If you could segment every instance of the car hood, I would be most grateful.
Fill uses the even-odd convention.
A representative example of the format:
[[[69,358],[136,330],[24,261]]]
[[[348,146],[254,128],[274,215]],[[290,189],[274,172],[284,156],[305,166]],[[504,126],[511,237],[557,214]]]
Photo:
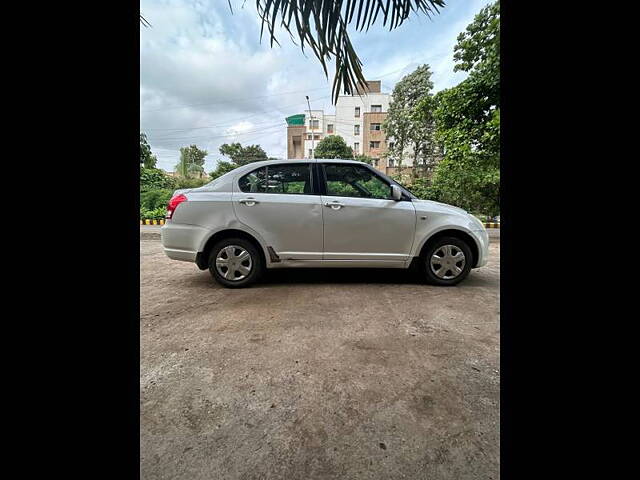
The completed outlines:
[[[448,213],[462,215],[468,215],[468,212],[461,208],[439,202],[428,200],[421,200],[413,199],[412,201],[417,211],[422,209],[432,211],[436,210],[444,213]]]

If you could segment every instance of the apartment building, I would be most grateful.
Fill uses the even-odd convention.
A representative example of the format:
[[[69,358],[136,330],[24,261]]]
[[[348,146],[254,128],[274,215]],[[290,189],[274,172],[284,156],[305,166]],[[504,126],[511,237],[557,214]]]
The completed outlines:
[[[381,92],[381,81],[367,81],[367,91],[359,91],[360,95],[340,95],[336,104],[334,114],[325,114],[323,110],[313,110],[287,117],[287,158],[312,158],[314,149],[318,142],[329,135],[340,135],[353,150],[355,155],[366,155],[374,159],[374,166],[382,172],[389,173],[397,165],[389,164],[385,154],[392,139],[387,139],[382,125],[388,113],[390,94]]]

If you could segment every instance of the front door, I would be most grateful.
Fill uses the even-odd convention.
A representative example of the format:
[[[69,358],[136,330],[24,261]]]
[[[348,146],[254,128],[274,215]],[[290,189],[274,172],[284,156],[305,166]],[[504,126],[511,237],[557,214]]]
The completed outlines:
[[[369,168],[355,164],[342,163],[324,163],[321,168],[326,189],[322,197],[324,225],[324,260],[402,261],[409,259],[415,232],[416,216],[414,205],[411,201],[396,201],[392,199],[390,184]]]
[[[232,195],[233,206],[238,220],[257,232],[282,260],[294,259],[317,260],[322,259],[322,242],[323,238],[322,207],[320,195],[314,194],[312,179],[312,163],[301,163],[299,164],[275,164],[259,168],[241,177]]]

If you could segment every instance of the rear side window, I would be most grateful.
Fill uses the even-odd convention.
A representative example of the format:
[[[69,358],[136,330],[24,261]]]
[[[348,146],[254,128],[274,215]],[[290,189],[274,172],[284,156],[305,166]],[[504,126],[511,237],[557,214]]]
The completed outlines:
[[[265,188],[266,172],[266,167],[264,167],[253,171],[247,174],[240,178],[239,183],[239,187],[242,192],[249,193],[255,193],[264,192]]]
[[[391,198],[391,189],[390,185],[367,168],[354,165],[329,164],[324,166],[326,181],[327,196],[336,196],[387,199]]]
[[[265,193],[288,194],[313,194],[313,190],[311,178],[311,164],[296,164],[288,165],[272,165],[258,169],[240,178],[239,183],[240,191],[248,193]]]

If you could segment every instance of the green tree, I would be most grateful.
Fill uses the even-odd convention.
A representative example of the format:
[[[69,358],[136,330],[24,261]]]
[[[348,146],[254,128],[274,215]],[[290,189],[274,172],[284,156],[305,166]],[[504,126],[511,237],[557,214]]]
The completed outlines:
[[[219,151],[222,155],[227,156],[236,167],[246,165],[246,164],[269,159],[266,153],[260,145],[251,145],[244,147],[239,143],[233,143],[231,144],[224,144],[220,146]]]
[[[395,85],[389,107],[388,115],[383,126],[387,137],[392,137],[394,141],[389,146],[387,156],[397,161],[400,170],[404,159],[411,158],[413,163],[413,179],[419,175],[419,168],[425,172],[434,166],[439,158],[440,151],[435,138],[435,125],[433,114],[435,106],[432,93],[433,85],[431,78],[432,73],[429,66],[425,64],[404,77]]]
[[[279,43],[276,38],[276,32],[281,26],[294,39],[297,34],[303,52],[306,45],[310,47],[313,53],[320,62],[328,77],[327,63],[335,57],[335,73],[333,83],[333,99],[335,103],[342,90],[347,94],[355,93],[357,85],[362,88],[366,85],[361,62],[356,53],[346,27],[355,21],[355,29],[361,31],[379,21],[390,30],[397,28],[410,16],[423,14],[430,17],[446,4],[443,0],[407,0],[403,1],[375,0],[334,0],[330,1],[306,0],[256,0],[258,13],[262,21],[261,34],[268,32],[271,46]]]
[[[374,160],[372,157],[365,155],[356,155],[355,158],[355,160],[361,162],[366,163],[370,165],[373,165]]]
[[[140,133],[140,164],[147,168],[155,168],[157,161],[156,155],[153,155],[145,133]]]
[[[175,187],[175,182],[173,178],[165,174],[162,170],[154,168],[143,168],[140,169],[140,191],[143,192],[159,189],[171,189]]]
[[[201,177],[204,173],[204,166],[205,158],[208,154],[208,152],[204,150],[200,150],[195,144],[188,147],[180,147],[180,159],[176,167],[176,172],[180,174],[183,177],[188,178]]]
[[[460,206],[475,213],[482,213],[494,216],[500,213],[499,195],[500,185],[500,73],[499,69],[500,59],[500,6],[498,1],[482,9],[465,31],[459,35],[454,50],[454,59],[458,62],[453,70],[469,71],[469,76],[455,87],[439,92],[435,99],[436,108],[434,112],[438,139],[443,143],[445,156],[435,169],[429,195],[435,199]]]
[[[337,159],[351,159],[354,157],[352,148],[347,145],[342,137],[338,135],[329,135],[319,141],[315,148],[314,155],[315,158]]]
[[[217,166],[215,170],[210,173],[211,181],[237,168],[237,165],[230,162],[219,161]]]

